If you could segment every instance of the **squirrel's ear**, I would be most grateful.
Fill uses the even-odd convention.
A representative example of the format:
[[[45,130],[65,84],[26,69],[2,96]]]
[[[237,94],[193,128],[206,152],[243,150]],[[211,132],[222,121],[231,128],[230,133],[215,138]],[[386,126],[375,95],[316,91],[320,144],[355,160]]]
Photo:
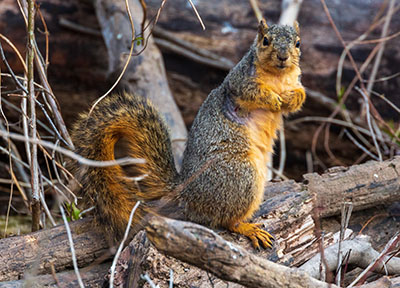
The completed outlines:
[[[258,28],[258,32],[260,36],[260,37],[264,37],[265,33],[266,34],[268,27],[267,23],[266,23],[265,19],[262,19],[259,24]]]
[[[295,29],[298,35],[299,34],[300,36],[300,31],[299,24],[297,20],[295,20],[293,24],[293,26]]]

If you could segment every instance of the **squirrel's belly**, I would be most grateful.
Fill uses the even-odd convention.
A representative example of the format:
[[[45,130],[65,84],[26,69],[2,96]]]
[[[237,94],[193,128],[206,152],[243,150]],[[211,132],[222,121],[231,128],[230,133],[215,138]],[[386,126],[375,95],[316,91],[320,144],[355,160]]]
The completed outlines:
[[[269,161],[270,154],[273,150],[274,139],[276,138],[276,131],[280,128],[281,122],[281,117],[280,113],[274,113],[263,110],[251,112],[250,120],[247,125],[249,137],[249,159],[256,173],[256,179],[254,185],[254,199],[243,220],[250,218],[262,202],[267,174],[267,164]]]

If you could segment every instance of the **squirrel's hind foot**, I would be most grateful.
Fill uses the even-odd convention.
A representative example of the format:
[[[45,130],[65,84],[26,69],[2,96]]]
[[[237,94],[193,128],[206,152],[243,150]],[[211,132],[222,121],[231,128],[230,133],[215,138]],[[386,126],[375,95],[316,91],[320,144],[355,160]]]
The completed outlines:
[[[274,238],[271,234],[264,230],[259,227],[263,227],[263,224],[255,223],[246,223],[240,222],[229,226],[228,229],[233,232],[241,234],[248,237],[252,241],[253,247],[259,250],[260,248],[259,242],[260,243],[261,241],[261,245],[266,249],[267,248],[272,248],[272,242]]]

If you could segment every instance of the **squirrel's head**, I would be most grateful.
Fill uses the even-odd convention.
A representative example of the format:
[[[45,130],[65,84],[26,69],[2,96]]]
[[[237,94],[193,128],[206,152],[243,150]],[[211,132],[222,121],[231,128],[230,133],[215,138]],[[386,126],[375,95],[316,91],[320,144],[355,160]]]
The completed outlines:
[[[261,20],[258,29],[258,35],[256,41],[258,63],[261,63],[261,68],[267,71],[274,72],[282,72],[288,69],[299,65],[300,51],[300,29],[297,21],[296,20],[293,26],[274,25],[268,26],[264,20]]]

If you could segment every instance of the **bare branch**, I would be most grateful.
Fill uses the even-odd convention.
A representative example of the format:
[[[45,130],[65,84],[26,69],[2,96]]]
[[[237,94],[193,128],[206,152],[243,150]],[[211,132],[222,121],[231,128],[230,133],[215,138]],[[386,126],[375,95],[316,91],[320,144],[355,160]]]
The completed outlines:
[[[27,139],[23,136],[15,133],[8,133],[0,130],[0,136],[6,138],[11,138],[20,141],[27,141],[31,143],[35,143],[54,150],[67,156],[77,161],[82,164],[95,167],[105,167],[117,165],[141,164],[145,163],[145,159],[137,159],[129,157],[126,157],[114,160],[102,161],[98,161],[85,158],[75,153],[70,150],[60,147],[50,142],[44,140],[32,139],[31,138]]]
[[[351,250],[350,256],[348,260],[348,265],[355,265],[358,267],[366,268],[370,266],[370,263],[377,259],[381,255],[377,251],[373,249],[367,236],[359,236],[354,239],[341,242],[341,250],[340,252],[343,258]],[[324,249],[327,268],[331,271],[335,271],[337,267],[339,249],[339,243],[337,243]],[[318,278],[319,274],[318,263],[320,263],[320,254],[317,254],[312,258],[300,267],[300,269],[308,273],[313,277]],[[400,272],[400,258],[394,256],[390,261],[385,264],[386,270],[390,275],[399,274]],[[381,261],[378,266],[374,267],[373,271],[384,274],[383,264]],[[355,281],[352,283],[358,283],[359,278]],[[388,259],[389,257],[385,255],[384,259]]]
[[[114,259],[112,265],[110,269],[111,276],[110,277],[110,288],[113,288],[114,282],[115,270],[118,260],[123,248],[124,248],[125,242],[128,237],[132,222],[134,214],[136,210],[140,204],[140,201],[138,201],[134,206],[131,211],[126,229],[124,235],[124,236],[118,248],[117,252],[114,257]]]
[[[288,287],[321,287],[338,287],[335,285],[321,282],[298,270],[274,263],[257,256],[234,244],[227,241],[208,228],[192,223],[159,217],[152,217],[146,227],[147,235],[150,241],[155,245],[157,249],[176,258],[184,261],[211,272],[221,279],[227,280],[241,284],[247,287],[268,287],[273,288]]]
[[[206,28],[196,8],[192,1],[193,0],[188,0],[197,17],[201,25],[203,30],[207,29]]]
[[[68,223],[62,204],[59,204],[59,208],[62,216],[67,234],[70,247],[71,255],[74,269],[76,277],[77,277],[79,286],[82,288],[84,288],[84,283],[83,285],[82,279],[79,272],[74,245],[72,237],[71,230]]]
[[[28,70],[27,77],[27,82],[30,107],[30,117],[29,122],[31,142],[30,170],[31,174],[32,196],[31,202],[32,210],[32,231],[36,231],[39,230],[40,214],[40,203],[39,170],[37,155],[37,143],[36,108],[36,99],[34,87],[34,60],[35,56],[34,49],[35,45],[34,32],[34,25],[35,11],[34,0],[28,0],[28,21],[27,32],[28,36],[27,51],[27,66]]]

